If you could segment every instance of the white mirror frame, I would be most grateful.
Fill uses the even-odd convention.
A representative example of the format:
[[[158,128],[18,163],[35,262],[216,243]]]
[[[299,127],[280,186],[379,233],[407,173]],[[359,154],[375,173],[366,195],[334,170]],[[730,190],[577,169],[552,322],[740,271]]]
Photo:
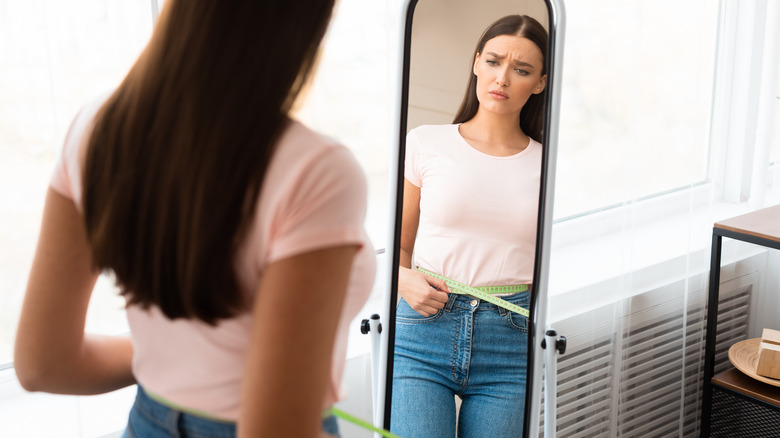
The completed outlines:
[[[545,140],[546,151],[543,162],[539,228],[541,250],[536,250],[537,275],[534,279],[534,288],[543,299],[537,300],[532,310],[534,332],[531,340],[534,346],[532,373],[536,382],[527,393],[526,404],[526,436],[531,437],[539,436],[540,413],[543,366],[545,355],[540,343],[545,339],[545,332],[553,327],[547,327],[548,305],[549,269],[556,169],[558,142],[563,61],[563,54],[565,31],[565,12],[563,0],[547,0],[549,15],[549,32],[551,44],[548,50],[549,65],[555,67],[548,70],[548,82],[550,93],[546,126]],[[545,405],[545,438],[552,432],[550,438],[554,437],[556,413],[554,402],[551,406]],[[550,387],[555,388],[554,381]]]
[[[545,0],[548,7],[550,43],[548,61],[548,84],[551,90],[547,108],[541,182],[537,242],[541,249],[536,251],[534,285],[535,294],[531,304],[533,329],[529,333],[529,356],[532,362],[529,372],[530,391],[526,391],[524,437],[535,437],[539,435],[539,426],[544,354],[541,344],[547,330],[547,297],[551,234],[554,199],[554,189],[560,107],[561,83],[565,20],[563,0]],[[408,102],[408,82],[403,74],[408,71],[409,53],[404,50],[410,46],[411,28],[411,15],[418,0],[403,0],[401,7],[401,40],[398,46],[397,58],[400,69],[397,75],[397,90],[393,124],[400,135],[389,159],[391,169],[395,169],[388,199],[395,200],[394,217],[389,222],[389,234],[386,258],[387,286],[382,317],[383,325],[378,371],[378,394],[375,394],[374,419],[375,425],[388,429],[390,424],[390,391],[386,390],[392,381],[389,348],[395,332],[394,320],[395,314],[392,291],[397,288],[397,276],[392,274],[396,266],[396,252],[400,242],[400,209],[402,205],[402,179],[396,178],[403,173],[403,162],[400,158],[400,145],[404,142],[406,134],[404,105]],[[546,417],[555,419],[555,410],[546,409]]]

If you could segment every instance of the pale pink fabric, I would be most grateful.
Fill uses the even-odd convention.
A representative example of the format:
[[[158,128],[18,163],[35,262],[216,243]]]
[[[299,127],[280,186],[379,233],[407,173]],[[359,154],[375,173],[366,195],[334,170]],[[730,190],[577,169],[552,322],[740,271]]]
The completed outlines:
[[[337,400],[346,357],[347,328],[367,299],[373,284],[375,272],[375,254],[363,226],[367,199],[365,175],[351,153],[344,147],[316,133],[295,121],[283,134],[266,174],[252,227],[239,253],[237,269],[242,289],[250,297],[254,297],[263,271],[271,262],[317,249],[348,244],[361,245],[353,267],[345,305],[341,314],[332,366],[332,383],[322,407],[330,406]],[[222,322],[216,328],[197,321],[169,320],[155,307],[147,311],[131,305],[127,312],[134,349],[133,371],[139,383],[152,393],[184,407],[201,411],[220,418],[236,420],[239,412],[239,398],[251,318],[250,312]],[[102,104],[102,100],[86,106],[72,124],[51,182],[51,188],[81,204],[81,171],[84,146],[95,114]],[[307,314],[287,315],[306,325]]]
[[[542,146],[534,140],[521,153],[506,157],[496,157],[478,151],[465,141],[458,131],[458,125],[425,125],[408,132],[406,146],[405,179],[421,189],[420,218],[413,256],[416,265],[475,287],[485,286],[532,283],[540,183]]]

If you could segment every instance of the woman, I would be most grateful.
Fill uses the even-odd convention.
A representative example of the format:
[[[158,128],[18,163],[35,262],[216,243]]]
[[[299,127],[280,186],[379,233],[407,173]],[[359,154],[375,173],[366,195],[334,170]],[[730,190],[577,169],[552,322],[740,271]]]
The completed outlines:
[[[26,293],[15,346],[15,369],[25,389],[68,394],[96,394],[138,383],[138,395],[130,414],[125,437],[187,436],[308,437],[337,433],[333,416],[323,419],[322,411],[334,403],[345,359],[346,328],[366,300],[374,279],[374,255],[363,227],[366,204],[366,181],[359,166],[348,150],[289,118],[290,109],[311,72],[333,8],[333,0],[287,1],[238,1],[168,0],[148,45],[115,93],[85,107],[71,125],[46,198],[41,233]],[[97,336],[84,333],[85,315],[93,286],[101,270],[111,272],[127,301],[130,338]]]
[[[454,437],[456,430],[455,394],[462,400],[457,423],[459,437],[518,437],[523,430],[527,349],[527,319],[511,309],[513,304],[527,309],[532,280],[541,166],[541,139],[544,109],[546,30],[532,17],[515,15],[501,18],[486,29],[476,46],[472,73],[463,102],[452,125],[417,127],[407,135],[399,279],[400,300],[397,311],[391,430],[402,437]],[[501,298],[511,305],[504,307],[466,295],[454,293],[441,277],[474,287],[509,286]]]

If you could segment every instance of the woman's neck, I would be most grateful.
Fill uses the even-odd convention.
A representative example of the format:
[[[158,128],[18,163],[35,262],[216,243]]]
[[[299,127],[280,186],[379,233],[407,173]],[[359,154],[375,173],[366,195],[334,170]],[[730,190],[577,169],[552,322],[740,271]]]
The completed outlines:
[[[485,112],[480,108],[474,117],[460,125],[459,130],[462,137],[471,145],[483,153],[496,156],[508,156],[516,154],[524,150],[530,144],[530,139],[520,128],[517,114],[504,116]]]

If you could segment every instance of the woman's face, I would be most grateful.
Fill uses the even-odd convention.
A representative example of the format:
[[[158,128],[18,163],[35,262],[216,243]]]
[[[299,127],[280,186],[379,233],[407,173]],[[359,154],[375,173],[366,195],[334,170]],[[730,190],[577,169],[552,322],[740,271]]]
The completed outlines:
[[[546,75],[542,75],[543,57],[541,50],[529,39],[512,35],[501,35],[488,40],[481,53],[476,55],[473,71],[477,78],[476,92],[480,108],[499,115],[518,114],[532,94],[542,93],[546,84]]]

